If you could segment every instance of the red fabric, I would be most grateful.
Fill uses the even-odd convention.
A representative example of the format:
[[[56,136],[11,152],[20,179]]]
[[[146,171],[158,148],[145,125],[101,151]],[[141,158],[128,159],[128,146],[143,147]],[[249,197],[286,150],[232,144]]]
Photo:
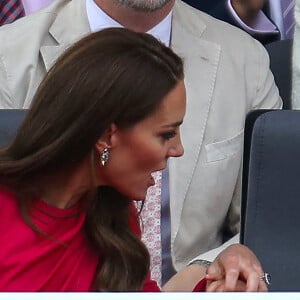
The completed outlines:
[[[195,287],[194,286],[193,292],[204,292],[206,291],[206,287],[207,281],[204,277],[204,279],[200,280]]]
[[[32,209],[31,218],[38,228],[55,239],[51,239],[35,231],[25,222],[20,213],[17,202],[13,195],[7,191],[0,189],[0,235],[1,239],[0,256],[0,292],[11,291],[33,291],[31,292],[40,291],[74,291],[90,291],[98,262],[98,256],[90,245],[86,239],[83,227],[85,219],[85,213],[75,206],[69,209],[60,209],[48,205],[41,201],[35,201],[33,211]],[[134,233],[140,234],[140,230],[134,207],[129,223]],[[143,291],[159,291],[156,283],[147,278]]]
[[[150,279],[150,275],[149,275],[146,280],[143,287],[142,291],[145,292],[159,292],[161,291],[159,287],[158,286],[156,281]]]
[[[55,239],[51,239],[35,231],[25,222],[20,213],[17,202],[13,195],[1,189],[0,194],[0,218],[1,222],[0,231],[1,242],[0,253],[0,291],[90,291],[98,260],[98,256],[92,249],[87,242],[83,229],[83,225],[85,220],[85,213],[79,211],[77,206],[67,209],[59,209],[48,205],[41,201],[35,201],[33,211],[32,209],[31,218],[38,228]]]

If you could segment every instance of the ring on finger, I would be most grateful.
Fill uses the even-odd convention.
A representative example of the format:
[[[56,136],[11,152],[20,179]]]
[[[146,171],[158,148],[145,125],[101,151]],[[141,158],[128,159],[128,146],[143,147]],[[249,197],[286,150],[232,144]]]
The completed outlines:
[[[270,285],[271,283],[271,275],[269,273],[265,272],[263,275],[259,276],[259,280],[262,281],[263,281],[267,284],[265,285]]]

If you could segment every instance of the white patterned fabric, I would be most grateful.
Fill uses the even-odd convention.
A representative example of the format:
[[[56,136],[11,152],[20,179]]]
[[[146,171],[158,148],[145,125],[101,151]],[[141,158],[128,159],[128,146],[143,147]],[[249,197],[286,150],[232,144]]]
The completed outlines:
[[[151,270],[151,278],[156,281],[160,286],[161,282],[161,264],[162,260],[161,249],[161,187],[162,173],[163,172],[159,171],[152,174],[155,180],[155,186],[151,186],[148,190],[147,195],[143,209],[141,214],[142,226],[142,240],[146,245],[148,249],[150,254]]]
[[[296,0],[295,13],[295,22],[296,20],[295,29],[293,47],[293,54],[292,73],[292,94],[293,108],[296,109],[300,109],[300,0]]]

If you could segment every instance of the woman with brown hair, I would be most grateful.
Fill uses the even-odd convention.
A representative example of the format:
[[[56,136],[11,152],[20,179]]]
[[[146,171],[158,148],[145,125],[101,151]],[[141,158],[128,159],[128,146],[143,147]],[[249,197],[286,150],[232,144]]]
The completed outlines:
[[[0,291],[42,291],[141,290],[149,270],[149,254],[138,236],[137,216],[132,199],[144,199],[148,187],[154,184],[151,173],[166,167],[168,157],[182,155],[183,149],[180,141],[179,128],[185,114],[185,96],[182,60],[169,49],[147,34],[137,34],[125,29],[112,29],[92,34],[71,47],[56,63],[47,75],[37,92],[25,120],[11,145],[0,152],[0,168],[1,244],[6,246],[0,250]]]
[[[149,278],[149,253],[140,239],[139,217],[133,199],[145,199],[148,187],[155,184],[152,173],[165,168],[169,157],[177,157],[183,154],[179,130],[185,114],[185,92],[182,60],[167,47],[149,35],[116,28],[94,33],[79,41],[61,56],[41,83],[25,119],[12,143],[8,146],[0,149],[0,235],[1,239],[0,258],[0,291],[159,291],[157,284]],[[212,289],[222,289],[227,274],[208,275],[213,282]],[[226,249],[215,266],[221,266],[226,260]],[[203,279],[196,289],[203,289],[206,283]],[[244,290],[246,285],[242,282],[238,287]]]

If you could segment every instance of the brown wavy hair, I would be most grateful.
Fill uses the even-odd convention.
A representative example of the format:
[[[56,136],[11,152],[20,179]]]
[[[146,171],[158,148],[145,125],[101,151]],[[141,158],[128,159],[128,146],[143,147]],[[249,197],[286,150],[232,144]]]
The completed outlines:
[[[96,141],[113,122],[120,128],[129,128],[153,113],[164,98],[183,77],[183,61],[170,49],[148,34],[134,32],[126,29],[114,28],[92,33],[76,43],[64,53],[46,75],[37,92],[14,141],[8,147],[0,149],[0,184],[15,191],[21,207],[25,207],[33,197],[38,197],[42,188],[50,177],[62,172],[70,172],[86,157],[90,154]],[[111,187],[103,187],[95,191],[91,189],[91,199],[87,206],[86,232],[90,240],[101,256],[95,281],[95,287],[100,290],[115,291],[136,291],[141,289],[149,269],[149,255],[143,243],[131,231],[128,224],[129,212],[129,200]]]

